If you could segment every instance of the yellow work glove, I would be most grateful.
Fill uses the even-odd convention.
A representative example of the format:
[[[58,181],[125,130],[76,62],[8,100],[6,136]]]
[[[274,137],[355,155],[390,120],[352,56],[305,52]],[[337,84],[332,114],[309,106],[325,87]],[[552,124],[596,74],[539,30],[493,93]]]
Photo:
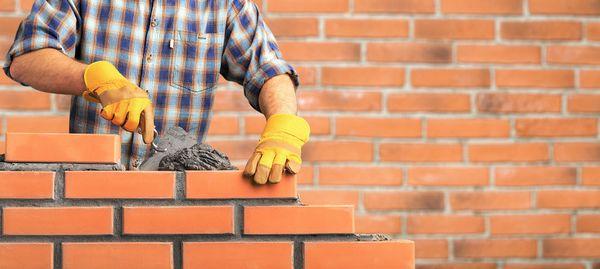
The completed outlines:
[[[139,126],[144,142],[147,144],[153,142],[154,118],[153,108],[147,92],[138,87],[129,81],[110,63],[106,61],[99,61],[91,64],[85,69],[84,78],[87,90],[83,93],[83,97],[90,102],[100,103],[103,108],[100,115],[105,119],[110,121],[114,124],[120,126],[126,130],[132,132],[137,131]]]
[[[284,167],[291,173],[295,174],[299,172],[302,163],[301,156],[301,147],[308,141],[310,133],[310,128],[307,122],[303,118],[289,114],[276,114],[269,117],[266,123],[265,127],[255,151],[247,163],[244,171],[244,175],[249,176],[253,176],[254,181],[259,184],[264,184],[268,181],[272,183],[278,183],[281,179]]]

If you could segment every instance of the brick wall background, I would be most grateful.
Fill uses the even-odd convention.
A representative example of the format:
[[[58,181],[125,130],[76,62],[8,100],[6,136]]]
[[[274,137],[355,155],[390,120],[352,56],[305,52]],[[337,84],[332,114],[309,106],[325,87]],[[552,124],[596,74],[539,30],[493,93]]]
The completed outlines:
[[[258,2],[279,42],[285,57],[299,69],[303,83],[299,96],[300,109],[312,126],[313,136],[304,153],[305,166],[301,176],[301,197],[305,203],[355,204],[358,231],[387,233],[417,241],[418,268],[492,268],[505,269],[562,268],[600,269],[600,146],[598,130],[598,113],[600,109],[600,28],[600,0],[263,0]],[[1,74],[0,79],[0,130],[25,131],[39,130],[63,132],[67,130],[68,97],[43,94],[16,85]],[[208,141],[226,152],[242,166],[253,148],[265,120],[250,108],[237,85],[223,84],[215,100],[215,113]],[[32,0],[0,0],[0,53],[5,54],[21,17],[26,15]]]

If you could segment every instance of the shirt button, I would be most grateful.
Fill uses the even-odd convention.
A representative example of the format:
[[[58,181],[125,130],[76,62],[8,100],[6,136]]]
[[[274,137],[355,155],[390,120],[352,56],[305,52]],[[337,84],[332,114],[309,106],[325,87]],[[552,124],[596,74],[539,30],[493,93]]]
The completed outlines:
[[[153,27],[156,27],[158,25],[158,21],[156,19],[152,19],[150,24],[152,28]]]
[[[146,61],[149,63],[151,63],[153,59],[153,58],[152,54],[150,54],[146,57]]]

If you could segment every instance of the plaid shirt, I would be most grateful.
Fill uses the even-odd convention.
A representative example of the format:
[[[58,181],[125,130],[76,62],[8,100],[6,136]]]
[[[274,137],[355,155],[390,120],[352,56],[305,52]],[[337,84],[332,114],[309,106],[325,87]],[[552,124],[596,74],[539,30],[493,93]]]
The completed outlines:
[[[30,13],[20,25],[13,45],[8,53],[4,70],[7,74],[13,57],[41,48],[54,48],[84,63],[106,60],[114,64],[125,77],[149,92],[155,111],[155,124],[159,132],[177,125],[198,136],[199,142],[203,141],[210,122],[212,105],[219,72],[227,79],[243,85],[245,95],[254,109],[259,110],[258,96],[264,82],[274,76],[288,73],[298,86],[297,75],[293,68],[283,60],[273,35],[265,23],[256,5],[248,0],[135,0],[36,0]],[[81,96],[73,96],[70,114],[70,133],[107,133],[120,134],[122,141],[122,163],[130,169],[135,169],[150,153],[150,147],[144,144],[140,136],[123,130],[100,117],[98,104],[85,101]]]

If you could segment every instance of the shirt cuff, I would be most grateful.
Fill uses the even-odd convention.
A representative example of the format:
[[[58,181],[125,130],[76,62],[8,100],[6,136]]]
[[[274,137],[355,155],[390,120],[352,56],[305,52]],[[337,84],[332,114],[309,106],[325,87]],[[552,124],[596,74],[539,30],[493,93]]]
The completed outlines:
[[[261,112],[259,104],[259,96],[262,88],[266,81],[273,77],[284,74],[288,74],[293,83],[295,89],[297,89],[300,84],[299,77],[295,69],[285,61],[281,59],[274,59],[262,65],[253,73],[249,77],[244,84],[244,93],[250,104],[253,108],[259,112]]]

